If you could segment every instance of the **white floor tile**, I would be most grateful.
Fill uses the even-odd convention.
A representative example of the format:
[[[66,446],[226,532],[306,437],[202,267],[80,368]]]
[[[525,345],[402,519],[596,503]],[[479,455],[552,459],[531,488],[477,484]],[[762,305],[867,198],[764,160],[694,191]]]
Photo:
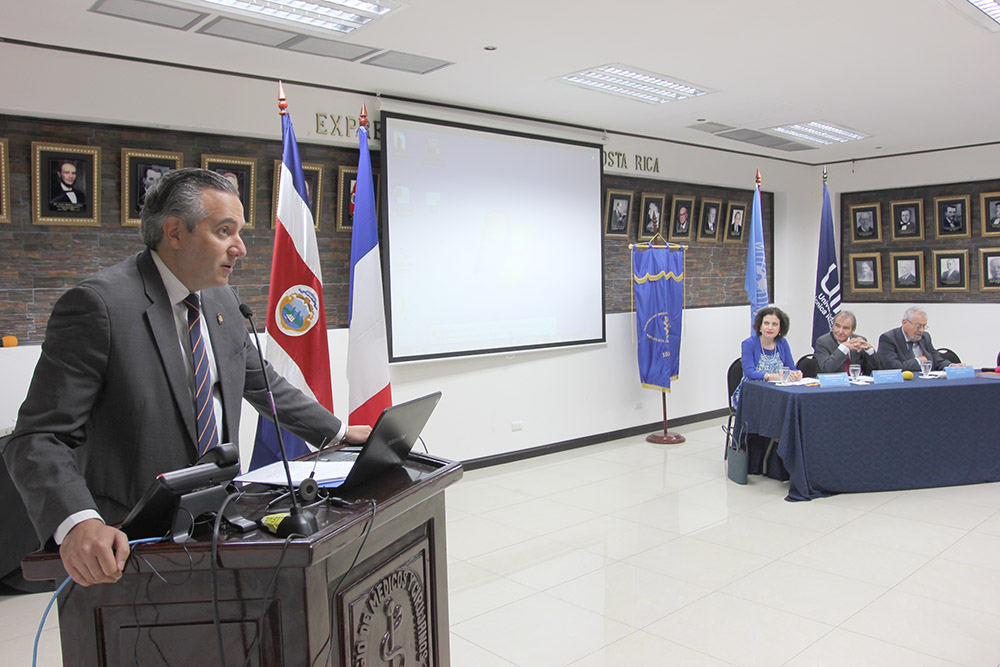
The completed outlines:
[[[452,624],[460,622],[506,605],[534,594],[535,590],[504,577],[487,571],[462,561],[449,565],[449,617]]]
[[[452,633],[521,667],[562,667],[590,654],[628,635],[632,630],[629,626],[542,593],[533,596],[452,626]]]
[[[516,545],[491,552],[468,560],[471,564],[507,578],[538,591],[542,591],[588,573],[602,568],[610,564],[613,560],[591,552],[580,550],[568,545],[546,538],[539,537]]]
[[[994,508],[952,500],[942,494],[933,496],[929,495],[905,494],[895,498],[873,510],[874,513],[920,521],[965,530],[971,530],[993,516],[996,512]]]
[[[622,560],[668,542],[678,537],[677,533],[652,527],[611,516],[604,516],[591,521],[562,529],[551,533],[550,538],[559,542],[613,559]]]
[[[647,632],[736,665],[751,667],[778,667],[830,631],[831,626],[721,593],[716,592],[695,602],[646,628]]]
[[[781,561],[777,561],[745,576],[723,588],[722,592],[801,616],[832,625],[838,625],[886,592],[887,588]]]
[[[446,531],[447,548],[450,556],[464,560],[488,553],[531,539],[535,535],[522,529],[488,520],[477,515],[448,523]]]
[[[474,665],[478,667],[518,667],[515,663],[510,662],[468,641],[461,637],[451,633],[450,641],[451,663],[454,667],[461,665]]]
[[[718,524],[694,532],[689,535],[697,539],[757,554],[774,559],[779,558],[823,536],[821,532],[808,529],[789,526],[745,515],[736,515]]]
[[[843,624],[841,628],[970,667],[995,667],[1000,661],[1000,617],[951,604],[896,591],[890,591]]]
[[[1000,536],[976,531],[972,531],[958,540],[946,550],[941,553],[940,557],[947,560],[990,569],[1000,570]]]
[[[579,660],[572,663],[571,667],[612,667],[635,666],[652,667],[667,666],[690,667],[731,667],[731,663],[727,663],[712,657],[642,631],[636,631],[628,636]]]
[[[939,558],[928,563],[897,586],[896,590],[1000,616],[1000,570],[990,569]],[[1000,663],[1000,647],[998,647],[998,663]]]
[[[713,589],[718,589],[768,564],[770,559],[754,554],[687,537],[682,537],[628,558],[625,562]]]
[[[902,518],[870,512],[830,533],[834,535],[867,543],[902,549],[916,553],[934,556],[956,543],[967,531],[916,520]]]
[[[928,562],[932,557],[900,549],[842,537],[836,534],[829,534],[785,556],[780,560],[886,587],[894,586]]]
[[[625,563],[615,563],[606,567],[577,578],[548,590],[548,594],[609,618],[640,629],[712,592],[707,588]]]
[[[892,667],[896,666],[917,667],[959,667],[958,663],[947,661],[922,653],[841,629],[834,629],[788,662],[782,667]]]

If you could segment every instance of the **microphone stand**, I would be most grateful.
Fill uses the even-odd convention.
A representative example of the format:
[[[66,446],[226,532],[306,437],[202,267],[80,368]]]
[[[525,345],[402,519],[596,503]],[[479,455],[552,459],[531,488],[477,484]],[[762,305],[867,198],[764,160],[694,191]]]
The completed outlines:
[[[254,324],[252,310],[246,305],[241,303],[239,307],[240,312],[249,322],[254,337],[264,379],[278,440],[279,447],[291,497],[291,506],[289,515],[282,519],[274,532],[279,537],[284,538],[294,534],[301,535],[307,537],[318,531],[318,524],[315,514],[299,506],[295,487],[292,481],[288,456],[283,442],[282,431],[276,409],[258,334]]]

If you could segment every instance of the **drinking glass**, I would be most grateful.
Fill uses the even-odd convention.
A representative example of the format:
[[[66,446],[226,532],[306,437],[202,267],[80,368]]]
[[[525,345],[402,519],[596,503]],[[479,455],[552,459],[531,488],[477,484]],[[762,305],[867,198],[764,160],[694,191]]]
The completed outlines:
[[[852,380],[856,380],[861,374],[861,364],[849,364],[849,375]]]
[[[783,365],[780,369],[780,382],[787,383],[789,380],[790,369]]]
[[[932,366],[932,362],[929,360],[922,360],[918,363],[920,363],[922,376],[927,377],[931,370]]]

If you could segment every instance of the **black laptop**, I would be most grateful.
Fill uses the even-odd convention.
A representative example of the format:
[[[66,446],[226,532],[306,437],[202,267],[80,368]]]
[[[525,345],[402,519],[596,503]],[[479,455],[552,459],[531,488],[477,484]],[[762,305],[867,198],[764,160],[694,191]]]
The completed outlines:
[[[349,473],[341,484],[327,483],[322,486],[344,490],[353,488],[404,462],[441,397],[440,391],[422,397],[388,407],[381,413],[368,438],[357,452],[351,448],[319,454],[320,461],[354,460],[354,464]]]

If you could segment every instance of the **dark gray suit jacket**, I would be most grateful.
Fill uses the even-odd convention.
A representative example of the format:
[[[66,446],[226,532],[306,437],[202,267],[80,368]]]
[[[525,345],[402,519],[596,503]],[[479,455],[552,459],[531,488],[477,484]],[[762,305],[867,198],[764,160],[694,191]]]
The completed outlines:
[[[898,369],[914,371],[921,371],[919,363],[910,352],[908,343],[899,326],[882,334],[879,339],[878,348],[879,363],[883,369]],[[932,360],[934,370],[941,370],[951,364],[936,351],[929,333],[924,331],[918,343],[926,359]]]
[[[14,431],[3,454],[10,473],[25,502],[41,542],[46,542],[65,518],[83,509],[96,509],[109,524],[120,522],[158,474],[190,465],[196,460],[195,414],[189,375],[178,338],[172,307],[148,249],[79,283],[59,299],[49,321],[42,351]],[[202,290],[202,304],[218,368],[223,410],[222,441],[238,441],[242,397],[264,415],[270,413],[264,375],[232,289],[225,287]],[[342,423],[330,412],[283,379],[268,365],[267,370],[283,427],[315,444],[338,432]]]
[[[838,341],[834,338],[831,332],[818,337],[814,344],[815,357],[820,373],[834,373],[843,371],[847,356],[840,350]],[[850,353],[851,363],[861,364],[862,374],[871,376],[871,371],[879,368],[877,355],[852,350]],[[851,338],[863,337],[852,333]]]

